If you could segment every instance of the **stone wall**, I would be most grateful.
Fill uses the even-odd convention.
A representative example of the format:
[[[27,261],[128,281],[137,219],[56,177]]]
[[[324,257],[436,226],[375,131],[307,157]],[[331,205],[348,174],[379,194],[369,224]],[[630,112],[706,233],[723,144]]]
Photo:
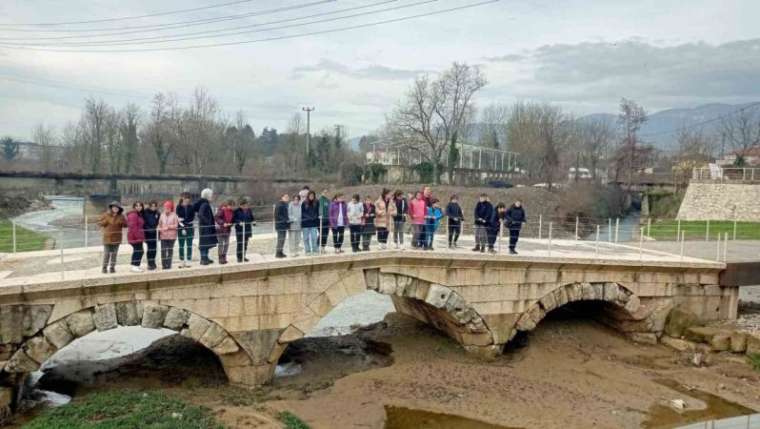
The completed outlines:
[[[677,216],[681,220],[734,220],[743,221],[760,222],[760,184],[741,184],[698,182],[692,182],[688,186]]]

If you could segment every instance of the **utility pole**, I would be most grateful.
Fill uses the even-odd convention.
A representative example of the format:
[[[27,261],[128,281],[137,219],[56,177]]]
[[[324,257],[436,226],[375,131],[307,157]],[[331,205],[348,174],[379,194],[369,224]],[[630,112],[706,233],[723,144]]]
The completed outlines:
[[[306,143],[306,161],[308,164],[308,158],[310,151],[310,113],[315,110],[315,107],[304,107],[301,109],[307,113],[307,120]]]

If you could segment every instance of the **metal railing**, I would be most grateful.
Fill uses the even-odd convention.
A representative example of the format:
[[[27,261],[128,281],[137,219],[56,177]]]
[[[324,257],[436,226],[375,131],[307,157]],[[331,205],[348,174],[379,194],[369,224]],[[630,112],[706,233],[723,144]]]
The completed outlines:
[[[743,168],[735,167],[723,168],[719,167],[715,168],[704,167],[700,168],[694,168],[692,172],[692,181],[734,182],[746,182],[751,183],[760,182],[760,168]]]

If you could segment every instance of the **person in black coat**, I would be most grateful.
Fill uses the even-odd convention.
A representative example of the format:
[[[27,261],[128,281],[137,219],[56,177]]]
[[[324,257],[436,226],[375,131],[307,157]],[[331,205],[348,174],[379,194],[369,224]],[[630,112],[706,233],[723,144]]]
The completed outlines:
[[[199,225],[199,248],[201,255],[201,265],[207,265],[214,262],[208,256],[209,250],[217,245],[216,225],[212,206],[210,201],[213,200],[213,191],[207,187],[201,193],[201,197],[194,205],[195,210]]]
[[[405,199],[401,190],[395,190],[391,203],[396,205],[396,213],[393,217],[393,235],[394,245],[396,249],[403,246],[404,232],[404,227],[407,215],[408,215],[408,201]]]
[[[487,220],[487,231],[488,251],[491,253],[496,253],[495,244],[501,229],[501,223],[506,215],[506,204],[499,202]]]
[[[192,245],[194,234],[195,209],[191,201],[191,197],[189,193],[183,193],[177,205],[176,212],[180,222],[178,233],[178,237],[180,264],[179,268],[189,267],[192,259]]]
[[[288,231],[290,227],[289,204],[289,195],[285,192],[281,197],[275,208],[275,229],[277,233],[276,258],[283,258],[287,256],[283,252],[284,246]]]
[[[458,195],[452,195],[448,204],[445,210],[445,214],[448,219],[448,244],[449,248],[456,248],[458,239],[461,232],[461,224],[464,219],[462,209],[458,202]]]
[[[481,194],[474,210],[474,219],[476,244],[473,251],[485,252],[488,239],[487,226],[488,228],[488,220],[492,217],[494,210],[493,206],[488,199],[487,194]]]
[[[240,198],[238,206],[233,213],[233,223],[235,228],[236,238],[236,254],[238,263],[245,262],[249,262],[249,259],[245,257],[247,252],[248,242],[252,234],[253,226],[256,225],[255,219],[252,211],[246,198]]]
[[[523,224],[527,222],[525,211],[520,201],[518,200],[506,211],[506,227],[508,228],[510,236],[510,241],[509,246],[510,254],[517,254],[516,250],[516,246],[519,239],[519,235]]]
[[[158,205],[156,201],[151,201],[148,207],[142,211],[142,216],[144,220],[143,228],[144,228],[145,241],[147,246],[147,265],[148,270],[155,270],[157,266],[155,260],[156,260],[158,237],[158,226],[160,215],[158,211]]]

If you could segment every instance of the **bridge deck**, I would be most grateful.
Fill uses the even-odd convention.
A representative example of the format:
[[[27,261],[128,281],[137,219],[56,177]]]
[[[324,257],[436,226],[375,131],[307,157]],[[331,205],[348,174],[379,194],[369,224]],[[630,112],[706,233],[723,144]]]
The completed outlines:
[[[377,243],[372,251],[352,254],[349,245],[344,244],[345,253],[337,256],[329,246],[325,255],[289,257],[285,259],[274,258],[271,237],[255,236],[248,254],[250,262],[240,264],[233,262],[223,266],[216,264],[201,266],[195,261],[192,268],[178,269],[176,263],[177,254],[175,250],[175,264],[170,272],[159,270],[151,272],[134,273],[129,270],[130,245],[121,245],[117,267],[117,275],[120,281],[165,278],[172,273],[178,275],[217,273],[232,271],[266,269],[274,267],[299,266],[343,261],[355,258],[365,259],[399,256],[429,259],[441,258],[472,261],[513,261],[517,263],[540,263],[594,265],[622,265],[630,267],[663,267],[686,268],[695,267],[717,269],[726,268],[723,263],[679,255],[633,246],[600,242],[597,247],[596,242],[568,240],[553,240],[550,248],[548,240],[522,239],[518,247],[519,255],[508,255],[505,246],[495,255],[472,252],[473,238],[467,236],[460,238],[460,248],[448,250],[445,243],[438,243],[435,251],[425,251],[408,248],[401,250],[392,249],[378,250]],[[115,275],[100,273],[101,247],[66,249],[61,258],[61,252],[56,250],[0,255],[0,295],[10,293],[14,286],[77,281],[84,285],[93,283],[102,284]],[[227,258],[234,260],[234,239]]]

